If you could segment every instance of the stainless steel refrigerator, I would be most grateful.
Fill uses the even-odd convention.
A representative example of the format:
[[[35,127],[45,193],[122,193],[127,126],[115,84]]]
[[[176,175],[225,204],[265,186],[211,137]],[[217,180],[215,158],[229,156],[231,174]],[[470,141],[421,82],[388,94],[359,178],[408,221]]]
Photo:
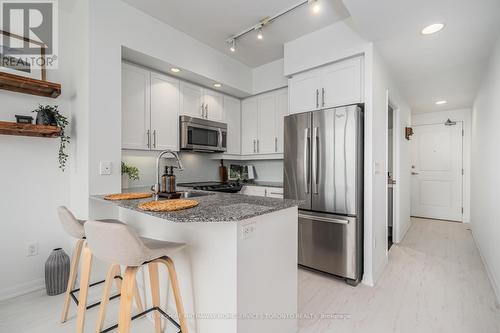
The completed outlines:
[[[299,265],[345,278],[347,283],[355,285],[361,281],[363,268],[363,140],[364,114],[361,104],[285,116],[284,148],[284,198],[303,200],[303,204],[299,206]]]

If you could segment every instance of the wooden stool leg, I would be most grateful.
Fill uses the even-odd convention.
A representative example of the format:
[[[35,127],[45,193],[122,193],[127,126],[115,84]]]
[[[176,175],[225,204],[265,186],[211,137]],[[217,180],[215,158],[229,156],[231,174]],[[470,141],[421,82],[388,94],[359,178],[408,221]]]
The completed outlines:
[[[148,264],[149,271],[150,283],[152,298],[152,303],[153,307],[160,307],[160,293],[159,288],[158,267],[158,263],[152,262]],[[159,311],[154,311],[155,329],[155,333],[161,333],[161,319]]]
[[[78,271],[78,267],[83,246],[86,240],[82,239],[79,239],[76,243],[73,251],[70,268],[70,272],[67,287],[64,298],[64,303],[62,312],[60,322],[63,323],[67,320],[69,308],[71,301],[71,297],[70,293],[74,288]]]
[[[157,260],[159,260],[167,266],[174,296],[175,301],[180,325],[182,333],[188,333],[187,325],[184,311],[182,299],[176,272],[174,264],[170,257],[164,257]]]
[[[144,310],[142,302],[138,288],[137,283],[136,284],[134,293],[135,295],[135,302],[139,312],[143,312]],[[118,279],[115,279],[116,286],[118,291],[120,292],[122,284],[121,280],[117,278]],[[121,269],[118,265],[118,270],[116,276],[120,276],[121,274]]]
[[[77,333],[82,333],[84,330],[85,312],[86,314],[87,300],[88,292],[90,276],[92,260],[92,254],[89,248],[86,245],[83,250],[83,257],[81,277],[80,285],[79,300],[78,308],[77,313],[77,323],[76,325],[77,329]]]
[[[120,306],[119,318],[118,331],[120,333],[128,333],[130,330],[131,314],[131,310],[132,300],[135,294],[136,274],[138,267],[127,267],[124,275],[123,284],[121,289]]]
[[[119,274],[120,270],[119,265],[110,265],[106,278],[104,285],[103,292],[96,325],[96,332],[99,333],[102,331],[105,318],[106,314],[107,306],[109,302],[110,295],[113,282],[115,276]]]

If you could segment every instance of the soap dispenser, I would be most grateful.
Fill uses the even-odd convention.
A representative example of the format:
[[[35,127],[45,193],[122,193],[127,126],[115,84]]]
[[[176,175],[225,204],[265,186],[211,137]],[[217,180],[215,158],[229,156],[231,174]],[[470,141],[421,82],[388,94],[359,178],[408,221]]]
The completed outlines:
[[[162,180],[161,185],[161,192],[169,193],[171,193],[169,194],[176,193],[176,177],[174,173],[174,166],[166,166],[165,169],[165,173],[162,175],[161,180]]]

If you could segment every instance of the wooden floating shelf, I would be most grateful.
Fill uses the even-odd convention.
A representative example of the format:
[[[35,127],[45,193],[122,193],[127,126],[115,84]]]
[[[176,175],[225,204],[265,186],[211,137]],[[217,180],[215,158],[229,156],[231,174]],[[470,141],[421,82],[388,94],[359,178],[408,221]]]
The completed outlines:
[[[47,81],[34,79],[22,76],[10,74],[8,73],[0,72],[0,89],[8,90],[10,91],[28,94],[54,98],[58,97],[61,93],[61,84]]]
[[[0,134],[9,135],[23,136],[38,137],[44,137],[51,138],[60,136],[61,129],[56,126],[39,125],[27,124],[21,124],[13,122],[6,122],[0,121]]]

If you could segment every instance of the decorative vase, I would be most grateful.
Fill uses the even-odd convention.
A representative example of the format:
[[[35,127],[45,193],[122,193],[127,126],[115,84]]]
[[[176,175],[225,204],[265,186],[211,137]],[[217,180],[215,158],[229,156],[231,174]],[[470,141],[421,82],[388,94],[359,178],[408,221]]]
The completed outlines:
[[[36,124],[41,125],[49,125],[56,126],[57,124],[56,119],[53,113],[49,111],[44,110],[42,111],[38,111],[37,114],[36,120]]]
[[[51,296],[60,294],[65,292],[66,290],[69,277],[70,267],[70,257],[66,254],[62,248],[57,248],[52,251],[45,264],[45,282],[47,295]]]
[[[128,175],[129,174],[122,174],[122,189],[128,189],[130,186],[130,181]]]

